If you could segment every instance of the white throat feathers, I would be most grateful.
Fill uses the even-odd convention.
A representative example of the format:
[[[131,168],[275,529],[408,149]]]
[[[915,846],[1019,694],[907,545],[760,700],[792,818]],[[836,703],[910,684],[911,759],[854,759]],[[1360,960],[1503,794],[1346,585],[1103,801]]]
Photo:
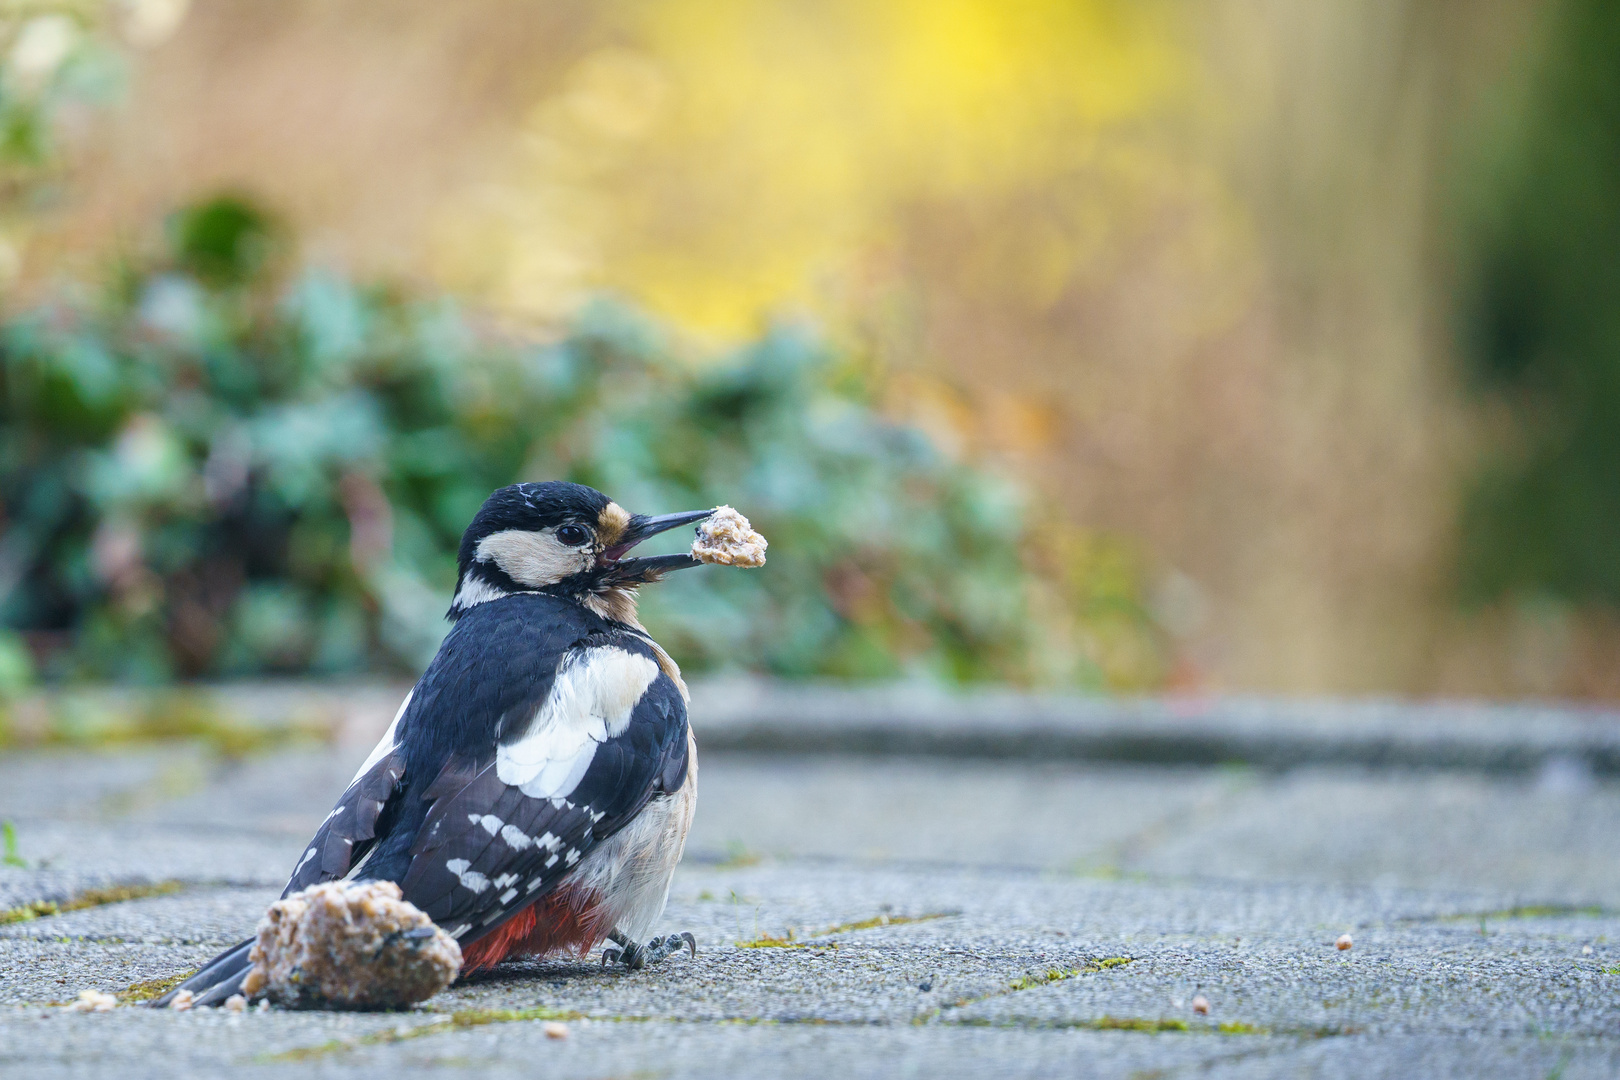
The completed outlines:
[[[616,586],[599,593],[588,594],[582,598],[584,604],[589,610],[603,618],[628,625],[638,630],[644,630],[637,618],[637,595],[634,587]]]

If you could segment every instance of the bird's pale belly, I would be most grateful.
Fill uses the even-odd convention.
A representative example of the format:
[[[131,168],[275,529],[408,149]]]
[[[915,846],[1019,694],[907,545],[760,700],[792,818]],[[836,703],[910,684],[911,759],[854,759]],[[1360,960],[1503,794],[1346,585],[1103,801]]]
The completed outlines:
[[[688,768],[685,783],[677,791],[653,798],[631,823],[586,854],[575,871],[557,889],[464,950],[463,972],[488,968],[508,958],[570,950],[582,957],[617,928],[632,940],[644,939],[663,912],[674,870],[680,859],[695,810],[697,785],[696,743],[688,730]]]

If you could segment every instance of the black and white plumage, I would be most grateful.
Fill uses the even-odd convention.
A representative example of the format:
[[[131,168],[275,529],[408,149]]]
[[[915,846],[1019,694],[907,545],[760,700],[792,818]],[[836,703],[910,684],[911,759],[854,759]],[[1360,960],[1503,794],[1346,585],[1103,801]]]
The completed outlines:
[[[632,962],[648,954],[635,944],[660,916],[695,805],[696,757],[680,671],[635,619],[635,588],[696,561],[685,555],[627,559],[624,553],[646,536],[705,517],[706,511],[652,518],[630,515],[595,490],[572,484],[519,484],[492,494],[464,536],[450,632],[385,734],[299,857],[283,895],[338,878],[397,881],[407,899],[462,943],[466,970],[492,965],[505,957],[570,947],[583,952],[608,936],[621,943]],[[216,1004],[237,991],[248,965],[246,941],[176,988],[192,990],[195,1004]]]

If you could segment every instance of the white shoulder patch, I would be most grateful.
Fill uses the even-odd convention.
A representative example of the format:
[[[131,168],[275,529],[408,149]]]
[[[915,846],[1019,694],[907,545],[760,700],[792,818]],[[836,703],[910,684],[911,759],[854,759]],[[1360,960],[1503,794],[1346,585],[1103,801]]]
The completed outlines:
[[[501,782],[517,787],[528,797],[560,799],[572,793],[588,770],[598,745],[623,733],[634,708],[659,673],[659,665],[650,658],[615,647],[601,647],[574,653],[565,658],[548,695],[523,739],[497,748],[496,771]]]
[[[351,785],[362,777],[375,765],[395,749],[397,726],[404,714],[414,694],[414,688],[406,696],[395,716],[378,743],[361,766],[351,781]]]

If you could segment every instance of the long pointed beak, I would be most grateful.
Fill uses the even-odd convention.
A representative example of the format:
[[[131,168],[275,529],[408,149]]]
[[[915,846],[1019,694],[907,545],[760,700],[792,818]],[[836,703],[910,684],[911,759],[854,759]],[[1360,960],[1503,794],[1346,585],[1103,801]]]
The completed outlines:
[[[633,515],[621,542],[632,546],[652,536],[676,527],[701,521],[714,513],[713,509],[683,512],[655,516]]]
[[[604,550],[601,557],[603,562],[612,564],[612,577],[619,582],[647,582],[656,580],[668,572],[701,564],[686,553],[628,559],[622,558],[634,546],[647,538],[680,526],[700,521],[712,515],[713,509],[652,516],[634,514],[619,543]]]

